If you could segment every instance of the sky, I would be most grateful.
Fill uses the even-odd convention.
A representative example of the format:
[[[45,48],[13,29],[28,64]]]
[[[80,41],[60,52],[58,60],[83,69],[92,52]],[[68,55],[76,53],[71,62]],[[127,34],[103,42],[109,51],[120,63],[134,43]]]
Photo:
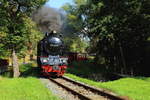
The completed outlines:
[[[67,3],[71,3],[72,5],[73,1],[74,0],[49,0],[46,4],[46,6],[49,6],[53,8],[62,8],[60,7]]]

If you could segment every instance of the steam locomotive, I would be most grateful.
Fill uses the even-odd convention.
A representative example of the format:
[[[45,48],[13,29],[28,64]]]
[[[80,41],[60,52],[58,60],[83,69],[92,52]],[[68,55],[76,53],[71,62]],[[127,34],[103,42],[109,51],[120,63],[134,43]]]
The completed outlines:
[[[39,41],[37,49],[37,59],[38,67],[42,73],[42,75],[47,76],[58,76],[58,77],[63,75],[64,74],[68,64],[68,58],[63,55],[65,55],[64,52],[64,44],[62,38],[63,37],[59,34],[55,32],[57,31],[53,31],[50,33],[46,33],[46,34],[42,40],[40,41]]]

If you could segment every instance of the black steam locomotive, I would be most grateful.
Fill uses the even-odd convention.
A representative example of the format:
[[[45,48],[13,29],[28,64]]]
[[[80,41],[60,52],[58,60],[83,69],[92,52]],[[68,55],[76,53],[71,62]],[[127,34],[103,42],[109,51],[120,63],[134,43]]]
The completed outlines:
[[[67,67],[68,58],[64,56],[64,45],[61,35],[57,33],[54,31],[50,32],[52,33],[46,33],[45,37],[40,41],[39,41],[37,49],[37,62],[39,67],[41,71],[44,76],[62,76],[64,74]]]

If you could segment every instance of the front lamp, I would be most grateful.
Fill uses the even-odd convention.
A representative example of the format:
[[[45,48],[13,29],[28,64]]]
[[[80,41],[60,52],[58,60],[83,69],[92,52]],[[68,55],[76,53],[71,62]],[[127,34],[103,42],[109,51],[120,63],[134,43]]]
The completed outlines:
[[[44,60],[41,62],[46,63],[49,61],[47,59],[42,59]]]
[[[49,58],[46,58],[42,57],[41,59],[41,63],[46,64],[47,64],[49,60],[47,59]]]

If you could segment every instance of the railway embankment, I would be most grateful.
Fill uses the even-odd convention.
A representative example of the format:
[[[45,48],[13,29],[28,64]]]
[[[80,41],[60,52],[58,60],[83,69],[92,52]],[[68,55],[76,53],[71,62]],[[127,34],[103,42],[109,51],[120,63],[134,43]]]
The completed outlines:
[[[71,63],[73,67],[68,68],[66,76],[78,81],[82,82],[91,86],[93,86],[99,88],[106,89],[115,93],[126,98],[129,98],[133,100],[150,100],[150,96],[149,98],[150,93],[147,91],[150,91],[150,77],[136,77],[122,74],[114,73],[111,70],[103,69],[105,67],[102,65],[97,66],[90,61],[82,61],[80,62],[73,62]]]
[[[104,82],[98,82],[84,78],[71,74],[65,74],[65,76],[69,77],[77,81],[82,82],[91,86],[93,86],[97,88],[99,88],[106,89],[119,95],[124,97],[125,98],[130,98],[132,100],[150,100],[150,92],[149,94],[150,88],[149,89],[150,85],[150,77],[139,77],[125,78],[121,78],[117,80],[110,81]]]

